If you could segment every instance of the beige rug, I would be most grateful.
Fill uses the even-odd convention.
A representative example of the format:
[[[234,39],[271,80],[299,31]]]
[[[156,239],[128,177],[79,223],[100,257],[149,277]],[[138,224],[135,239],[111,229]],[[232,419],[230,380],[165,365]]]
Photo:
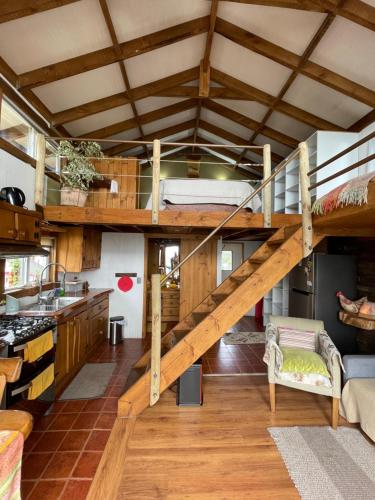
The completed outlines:
[[[375,446],[366,440],[357,429],[340,427],[335,431],[330,427],[276,427],[268,429],[275,442],[302,500],[375,500]]]
[[[248,344],[254,344],[265,343],[265,332],[230,332],[225,334],[223,338],[223,342],[227,345]]]
[[[104,395],[116,365],[116,363],[89,363],[85,364],[65,390],[60,397],[59,400],[94,399],[98,398]]]

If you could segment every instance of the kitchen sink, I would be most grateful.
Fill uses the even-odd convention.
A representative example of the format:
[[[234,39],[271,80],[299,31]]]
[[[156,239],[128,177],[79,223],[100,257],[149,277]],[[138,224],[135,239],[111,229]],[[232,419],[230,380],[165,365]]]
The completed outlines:
[[[20,311],[20,313],[25,312],[25,313],[29,312],[42,313],[48,313],[57,311],[69,306],[85,298],[81,296],[76,296],[74,297],[61,297],[55,298],[51,304],[33,304],[27,307],[24,311]]]

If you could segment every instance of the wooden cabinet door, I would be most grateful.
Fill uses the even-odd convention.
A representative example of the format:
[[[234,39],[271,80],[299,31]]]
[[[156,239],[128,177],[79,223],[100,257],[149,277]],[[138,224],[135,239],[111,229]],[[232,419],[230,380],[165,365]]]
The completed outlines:
[[[82,269],[84,270],[95,269],[100,267],[101,254],[101,233],[95,229],[85,228],[83,238],[83,250]]]
[[[17,235],[18,240],[22,241],[39,242],[40,240],[40,222],[38,218],[31,216],[17,213],[16,217],[18,236]]]
[[[69,340],[69,331],[68,322],[57,325],[57,340],[55,358],[55,371],[56,381],[57,387],[67,374],[68,374],[69,370],[68,344]]]
[[[0,227],[0,239],[15,239],[17,236],[15,221],[15,213],[9,210],[4,209],[0,209],[0,218],[1,222]]]

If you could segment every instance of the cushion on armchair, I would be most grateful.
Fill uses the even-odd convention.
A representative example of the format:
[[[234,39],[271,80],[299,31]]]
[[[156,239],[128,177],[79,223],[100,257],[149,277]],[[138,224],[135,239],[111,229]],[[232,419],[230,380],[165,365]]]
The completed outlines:
[[[282,347],[281,350],[283,358],[283,362],[278,374],[279,378],[285,381],[301,383],[308,385],[322,386],[331,387],[330,375],[323,359],[320,355],[315,352],[297,348]]]
[[[303,349],[311,351],[316,351],[316,333],[313,331],[297,329],[298,328],[278,327],[279,341],[279,347],[287,347]]]

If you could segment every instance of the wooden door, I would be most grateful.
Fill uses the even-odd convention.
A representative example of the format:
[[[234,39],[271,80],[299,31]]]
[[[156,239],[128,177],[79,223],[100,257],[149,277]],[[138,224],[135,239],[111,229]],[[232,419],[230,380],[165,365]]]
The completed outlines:
[[[0,218],[1,222],[0,227],[0,238],[5,239],[15,239],[17,235],[15,223],[15,214],[12,210],[0,209]]]
[[[22,241],[39,242],[40,238],[39,219],[28,215],[21,214],[17,214],[16,216],[18,235],[18,239]]]
[[[69,372],[69,366],[68,345],[69,329],[68,322],[57,325],[57,340],[55,358],[55,365],[56,385],[58,386],[64,378]]]
[[[216,287],[217,261],[217,239],[213,238],[182,266],[180,278],[180,320],[188,314]],[[203,237],[196,237],[192,238],[181,239],[180,254],[180,260],[182,260],[202,241]]]

